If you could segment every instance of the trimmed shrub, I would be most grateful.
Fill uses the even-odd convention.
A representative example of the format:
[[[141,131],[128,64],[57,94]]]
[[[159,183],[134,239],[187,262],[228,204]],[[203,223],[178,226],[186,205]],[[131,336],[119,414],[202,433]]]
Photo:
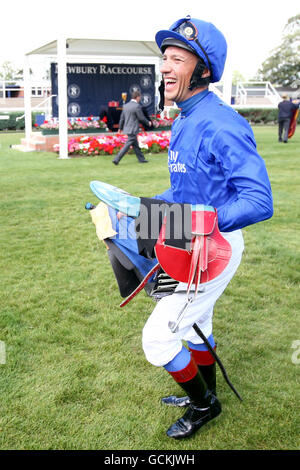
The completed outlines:
[[[252,124],[277,124],[278,116],[278,109],[276,108],[266,109],[268,108],[245,108],[243,109],[237,109],[238,113],[240,114]],[[300,113],[298,116],[297,122],[300,123]]]
[[[17,117],[20,117],[24,115],[24,112],[20,111],[16,112],[17,111],[8,111],[6,112],[0,112],[0,115],[8,115],[10,119],[0,119],[0,131],[4,130],[23,130],[25,127],[25,120],[24,116],[22,119],[17,120]],[[36,112],[32,112],[32,121],[34,127],[36,113],[37,114],[41,114]]]

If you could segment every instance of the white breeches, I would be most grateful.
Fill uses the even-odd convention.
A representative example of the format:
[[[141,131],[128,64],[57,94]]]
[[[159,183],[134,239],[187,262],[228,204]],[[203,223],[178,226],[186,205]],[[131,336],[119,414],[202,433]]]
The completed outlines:
[[[201,338],[197,335],[192,326],[196,322],[206,337],[210,336],[212,332],[212,327],[213,309],[216,302],[223,292],[235,273],[241,261],[244,245],[241,229],[233,232],[222,233],[225,239],[231,244],[232,250],[232,256],[229,263],[223,272],[213,280],[200,285],[198,291],[195,301],[189,306],[182,320],[176,333],[172,333],[168,325],[169,322],[176,322],[179,313],[187,300],[186,287],[186,283],[180,283],[173,294],[162,298],[158,303],[144,326],[142,339],[144,352],[148,361],[155,366],[164,366],[174,358],[182,349],[182,340],[189,341],[195,344],[203,343]]]

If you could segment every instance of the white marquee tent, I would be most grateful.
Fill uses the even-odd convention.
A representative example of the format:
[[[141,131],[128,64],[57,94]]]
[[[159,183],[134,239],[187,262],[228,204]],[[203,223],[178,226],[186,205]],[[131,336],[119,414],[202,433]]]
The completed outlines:
[[[31,56],[42,55],[52,59],[58,63],[58,96],[59,118],[59,158],[68,158],[67,89],[67,83],[66,64],[74,62],[88,62],[92,60],[99,63],[120,63],[153,64],[157,66],[157,73],[159,67],[161,54],[155,42],[156,41],[128,40],[120,40],[92,38],[69,38],[60,36],[58,39],[31,51],[25,55],[24,70],[24,91],[25,113],[25,134],[26,142],[29,143],[32,128],[31,109],[30,60]],[[231,92],[231,74],[227,65],[227,74],[225,68],[225,76],[223,90],[223,100],[230,104]]]
[[[66,64],[74,62],[88,62],[92,59],[95,62],[102,62],[135,63],[139,64],[148,63],[158,66],[161,54],[155,42],[151,41],[123,40],[114,40],[91,38],[73,38],[59,37],[58,39],[29,52],[25,55],[24,72],[24,90],[25,112],[25,134],[26,142],[29,142],[32,128],[31,109],[30,59],[34,55],[44,55],[56,61],[58,65],[58,86],[59,130],[60,158],[68,158],[67,111],[67,83]]]

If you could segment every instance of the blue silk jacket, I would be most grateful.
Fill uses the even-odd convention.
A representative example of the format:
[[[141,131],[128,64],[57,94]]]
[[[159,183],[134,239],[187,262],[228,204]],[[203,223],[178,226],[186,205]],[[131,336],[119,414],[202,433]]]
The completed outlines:
[[[206,90],[181,103],[177,103],[181,110],[180,114],[173,124],[168,156],[168,164],[170,176],[171,188],[156,197],[169,202],[212,205],[218,210],[219,230],[224,231],[233,231],[272,217],[273,213],[273,204],[271,186],[264,161],[257,151],[253,132],[248,122],[233,109],[222,101],[213,93]]]

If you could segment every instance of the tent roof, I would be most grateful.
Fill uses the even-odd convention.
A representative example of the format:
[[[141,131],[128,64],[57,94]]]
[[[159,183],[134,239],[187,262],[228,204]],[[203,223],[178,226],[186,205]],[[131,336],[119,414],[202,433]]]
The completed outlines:
[[[156,41],[121,40],[109,39],[85,38],[67,38],[67,55],[80,56],[86,55],[109,56],[130,56],[159,57],[161,54],[155,42]],[[41,54],[42,55],[57,55],[57,40],[51,42],[29,52],[25,55]]]

